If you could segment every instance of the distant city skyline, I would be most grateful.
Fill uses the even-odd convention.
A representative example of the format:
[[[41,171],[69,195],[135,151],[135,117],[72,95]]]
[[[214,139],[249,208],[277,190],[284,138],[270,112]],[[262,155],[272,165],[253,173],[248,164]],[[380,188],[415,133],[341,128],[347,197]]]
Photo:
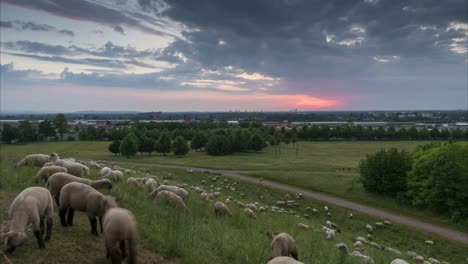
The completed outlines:
[[[129,0],[117,1],[1,0],[0,5],[0,57],[1,61],[0,90],[0,111],[72,112],[85,110],[108,111],[168,112],[201,111],[284,111],[295,109],[302,111],[379,110],[388,111],[447,110],[468,109],[468,31],[467,4],[466,0],[442,1],[335,0],[325,1],[283,1],[273,2],[260,0],[227,2],[214,0],[195,1]]]

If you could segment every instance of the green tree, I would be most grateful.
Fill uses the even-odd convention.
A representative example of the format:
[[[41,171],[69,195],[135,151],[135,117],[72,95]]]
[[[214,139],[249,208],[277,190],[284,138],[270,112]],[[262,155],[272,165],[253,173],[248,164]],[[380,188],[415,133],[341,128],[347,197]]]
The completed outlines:
[[[186,140],[181,136],[177,136],[174,141],[172,147],[174,154],[178,156],[182,156],[187,154],[189,150]]]
[[[171,139],[167,130],[164,130],[161,134],[156,144],[156,151],[160,153],[163,153],[164,156],[171,151]]]
[[[192,139],[191,144],[191,149],[198,150],[206,146],[207,140],[205,133],[204,133],[200,131],[198,132],[196,132]]]
[[[51,121],[46,119],[46,120],[43,121],[39,123],[39,131],[38,129],[39,134],[43,135],[46,140],[47,140],[48,137],[52,137],[56,135],[55,129]]]
[[[413,154],[414,162],[411,170],[408,175],[408,189],[407,194],[412,204],[423,208],[427,208],[439,214],[447,214],[456,222],[464,221],[468,222],[468,183],[468,164],[467,160],[468,154],[468,145],[456,143],[442,145],[438,144],[427,145],[416,150]]]
[[[259,131],[255,132],[254,133],[251,137],[249,143],[249,149],[256,151],[259,151],[263,149],[265,145],[265,140],[260,133]]]
[[[1,136],[3,141],[4,141],[9,144],[14,140],[19,138],[20,135],[18,129],[8,124],[4,124],[2,128]]]
[[[207,153],[210,155],[215,155],[217,156],[231,154],[232,150],[229,138],[224,135],[220,134],[212,134],[208,139],[208,141],[206,147]]]
[[[237,129],[234,134],[233,136],[232,143],[232,151],[235,152],[244,152],[248,151],[249,137],[248,132],[242,129]]]
[[[54,120],[53,119],[53,123],[58,132],[60,136],[61,140],[63,140],[63,134],[67,132],[68,128],[68,124],[66,118],[64,114],[57,114]]]
[[[361,160],[359,167],[363,186],[366,191],[389,196],[396,197],[396,195],[406,190],[406,181],[407,173],[411,168],[411,155],[405,150],[398,151],[395,147],[388,150],[383,149],[373,154],[368,154],[365,159]]]
[[[121,154],[122,155],[127,157],[128,158],[132,156],[135,156],[138,150],[138,141],[133,133],[129,133],[123,140],[121,143],[119,150]]]
[[[119,140],[114,140],[109,146],[108,148],[110,152],[116,155],[118,155],[120,152],[121,141]]]
[[[139,152],[143,152],[149,154],[147,155],[151,155],[151,153],[155,151],[155,149],[156,141],[152,138],[144,136],[140,138],[139,143]]]
[[[22,121],[20,121],[18,127],[19,136],[19,140],[22,142],[32,142],[37,140],[37,132],[32,126],[30,122],[26,120]]]

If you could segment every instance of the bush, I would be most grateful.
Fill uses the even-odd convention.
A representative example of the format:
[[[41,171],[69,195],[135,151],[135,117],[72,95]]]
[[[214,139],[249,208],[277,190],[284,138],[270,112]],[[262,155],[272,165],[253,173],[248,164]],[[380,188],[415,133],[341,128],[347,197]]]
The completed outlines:
[[[129,133],[123,140],[120,146],[120,153],[128,158],[136,155],[138,148],[138,141],[133,133]]]
[[[448,214],[454,222],[464,221],[468,221],[468,164],[467,160],[468,154],[468,145],[464,145],[453,143],[452,144],[440,145],[432,144],[419,148],[413,153],[414,163],[411,170],[408,175],[408,197],[413,205],[420,207],[429,209],[435,213],[444,214]]]
[[[396,197],[398,193],[404,192],[406,189],[406,181],[407,173],[411,168],[411,157],[406,150],[398,151],[395,147],[388,150],[389,151],[383,149],[372,155],[366,155],[366,158],[360,162],[359,167],[362,181],[364,189],[369,192]]]
[[[185,155],[187,154],[189,150],[186,140],[181,136],[177,136],[174,141],[173,144],[173,150],[174,154],[180,156]]]
[[[120,153],[120,149],[121,141],[119,140],[114,140],[109,146],[108,148],[111,153],[118,155]]]

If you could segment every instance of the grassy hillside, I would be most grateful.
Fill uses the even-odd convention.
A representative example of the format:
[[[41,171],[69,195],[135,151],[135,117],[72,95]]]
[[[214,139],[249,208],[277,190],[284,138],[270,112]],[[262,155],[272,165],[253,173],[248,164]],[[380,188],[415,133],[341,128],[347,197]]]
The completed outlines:
[[[257,219],[250,219],[244,216],[241,208],[229,203],[233,217],[215,217],[212,207],[215,201],[206,202],[201,200],[198,193],[191,192],[187,211],[182,211],[152,202],[143,188],[135,186],[129,186],[123,182],[115,184],[112,190],[103,192],[116,196],[121,206],[130,209],[137,218],[139,230],[141,263],[265,263],[271,251],[265,231],[289,232],[296,239],[300,258],[305,263],[361,263],[360,261],[342,255],[334,246],[337,242],[344,242],[351,246],[356,236],[365,236],[365,224],[383,220],[370,217],[354,212],[355,217],[351,219],[346,218],[350,211],[329,206],[332,213],[331,220],[337,223],[343,232],[333,241],[326,240],[321,232],[311,231],[303,231],[297,228],[297,222],[305,223],[318,231],[327,218],[323,212],[309,219],[303,218],[304,208],[308,206],[320,209],[325,205],[308,200],[299,200],[299,206],[293,208],[294,214],[281,214],[275,213],[257,214]],[[16,250],[11,259],[14,263],[105,263],[102,237],[96,238],[91,235],[86,217],[81,213],[77,213],[77,225],[70,228],[61,227],[56,216],[52,238],[45,251],[39,251],[31,232],[26,244]],[[286,200],[285,193],[248,183],[220,177],[215,182],[211,182],[212,175],[194,173],[190,174],[180,170],[148,168],[140,168],[136,166],[126,166],[138,172],[127,176],[142,176],[148,173],[155,175],[161,180],[167,179],[171,183],[184,183],[190,185],[200,185],[203,179],[209,183],[204,188],[208,190],[236,182],[236,191],[224,190],[219,200],[223,201],[230,195],[233,199],[244,203],[257,201],[264,205],[273,205],[279,200]],[[433,257],[453,263],[462,263],[466,257],[466,246],[431,235],[412,230],[400,225],[395,225],[389,228],[377,231],[374,235],[375,242],[385,246],[393,247],[402,251],[412,250],[426,257]],[[16,158],[15,148],[2,149],[0,169],[0,189],[1,207],[0,222],[4,223],[7,218],[6,210],[16,194],[26,187],[35,185],[30,178],[38,169],[28,167],[13,168],[12,160]],[[373,257],[376,263],[389,263],[396,257],[367,246],[364,253]],[[49,152],[49,144],[36,144],[30,152]],[[436,242],[433,247],[424,245],[425,239],[431,239]],[[92,178],[96,178],[97,170],[92,170]],[[72,156],[82,156],[82,153],[76,153]],[[65,152],[56,149],[50,151]],[[47,147],[42,150],[39,146]]]
[[[79,157],[132,162],[171,164],[220,169],[246,170],[248,175],[272,180],[327,194],[370,205],[383,209],[401,213],[426,221],[460,230],[467,231],[466,227],[452,223],[445,217],[398,204],[395,200],[367,193],[363,189],[356,171],[359,162],[368,153],[372,153],[380,149],[393,147],[410,150],[421,144],[428,143],[423,141],[353,141],[331,142],[299,142],[297,148],[293,145],[287,145],[280,148],[269,147],[258,153],[245,153],[218,157],[210,156],[205,153],[191,151],[186,157],[177,157],[172,155],[164,156],[160,154],[146,155],[139,155],[130,159],[112,155],[107,149],[110,142],[78,142],[55,142],[30,144],[14,146],[2,145],[0,153],[10,153],[16,160],[30,153],[49,153],[56,152],[66,157]]]

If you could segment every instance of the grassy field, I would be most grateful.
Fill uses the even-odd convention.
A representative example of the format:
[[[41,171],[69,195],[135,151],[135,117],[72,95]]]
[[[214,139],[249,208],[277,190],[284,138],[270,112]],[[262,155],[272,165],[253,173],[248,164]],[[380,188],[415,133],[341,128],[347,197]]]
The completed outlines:
[[[299,200],[299,206],[293,209],[295,214],[258,214],[256,219],[250,219],[244,216],[241,209],[231,203],[229,205],[234,217],[215,217],[213,210],[213,201],[208,202],[202,201],[197,193],[191,192],[187,211],[182,211],[149,201],[147,192],[141,187],[128,185],[124,182],[115,184],[113,189],[103,192],[117,197],[120,205],[131,210],[137,218],[140,240],[139,251],[140,263],[266,263],[271,252],[270,243],[265,234],[267,230],[290,233],[296,240],[300,258],[305,263],[361,263],[361,261],[343,255],[334,247],[335,243],[344,242],[351,246],[356,236],[365,236],[365,224],[383,220],[356,213],[353,219],[346,218],[350,211],[329,206],[333,216],[331,220],[337,223],[343,231],[332,241],[326,240],[321,232],[313,231],[304,231],[297,228],[297,222],[305,223],[318,231],[326,219],[324,212],[309,219],[302,217],[305,207],[323,208],[324,204],[318,203],[308,200]],[[102,235],[98,238],[91,236],[88,222],[83,213],[76,213],[77,225],[70,228],[61,227],[56,215],[52,238],[45,250],[40,252],[31,231],[26,244],[18,248],[10,259],[14,263],[106,263]],[[466,245],[453,242],[409,229],[403,226],[395,225],[390,228],[379,230],[374,235],[374,241],[382,245],[392,247],[403,251],[412,250],[426,257],[433,257],[453,263],[461,263],[466,257]],[[7,208],[18,192],[27,187],[35,185],[30,177],[38,170],[31,167],[13,168],[13,160],[17,153],[12,153],[11,149],[2,151],[0,169],[0,191],[1,205],[0,223],[5,224],[7,220]],[[236,191],[223,191],[219,200],[224,200],[230,195],[233,199],[244,203],[257,201],[265,205],[273,205],[278,200],[285,200],[285,193],[244,182],[218,177],[218,181],[207,184],[206,189],[211,189],[236,182]],[[214,176],[198,173],[189,174],[180,170],[152,168],[141,168],[134,166],[124,166],[138,172],[132,176],[142,176],[148,173],[158,176],[159,180],[167,180],[171,183],[184,183],[190,185],[200,185],[203,180],[209,180]],[[389,263],[396,257],[377,249],[367,247],[364,253],[373,257],[376,263]],[[435,240],[435,245],[431,247],[424,244],[425,239]],[[96,178],[97,170],[93,169],[90,178]]]
[[[171,155],[164,156],[160,154],[142,155],[129,159],[111,154],[107,149],[109,142],[69,142],[39,143],[15,146],[2,145],[0,152],[12,153],[15,159],[19,159],[28,153],[49,153],[56,152],[66,157],[76,157],[93,158],[105,160],[130,161],[147,163],[173,164],[218,169],[227,169],[248,171],[247,175],[268,179],[287,184],[340,197],[353,201],[367,204],[379,208],[400,213],[433,223],[463,231],[468,231],[467,227],[455,224],[444,217],[398,204],[395,200],[367,193],[363,189],[356,171],[359,162],[368,153],[372,153],[382,148],[394,147],[411,151],[418,145],[428,143],[423,141],[343,141],[339,142],[299,142],[297,148],[293,145],[285,145],[280,148],[268,147],[260,153],[247,153],[216,157],[210,156],[203,152],[190,152],[186,157],[178,157]]]

